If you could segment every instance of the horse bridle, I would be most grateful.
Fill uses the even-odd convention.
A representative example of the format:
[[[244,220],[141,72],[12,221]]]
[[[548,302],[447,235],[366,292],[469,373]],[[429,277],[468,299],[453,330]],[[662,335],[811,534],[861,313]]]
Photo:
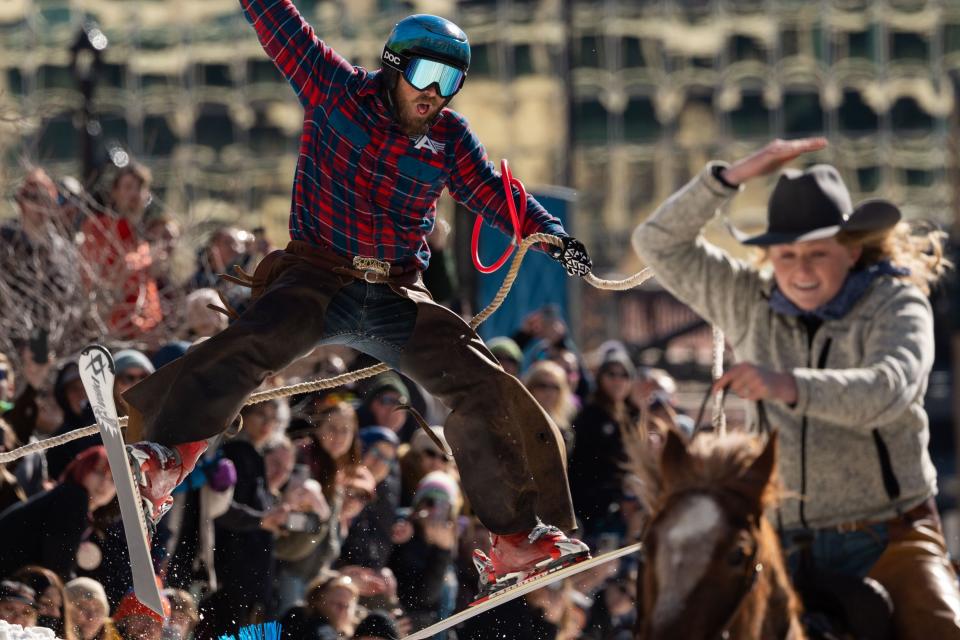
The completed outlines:
[[[748,569],[745,577],[749,581],[733,610],[714,637],[720,640],[730,640],[730,629],[736,621],[744,605],[754,590],[758,581],[759,576],[763,570],[763,563],[757,560],[760,547],[759,538],[759,526],[758,528],[751,517],[750,527],[752,535],[756,541],[755,545],[747,564]]]

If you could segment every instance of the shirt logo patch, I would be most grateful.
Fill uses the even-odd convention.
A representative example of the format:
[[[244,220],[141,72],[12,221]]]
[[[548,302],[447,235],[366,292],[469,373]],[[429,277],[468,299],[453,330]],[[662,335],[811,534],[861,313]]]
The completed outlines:
[[[442,153],[445,148],[445,143],[441,143],[434,141],[425,134],[415,140],[414,148],[419,150],[426,149],[433,154]]]

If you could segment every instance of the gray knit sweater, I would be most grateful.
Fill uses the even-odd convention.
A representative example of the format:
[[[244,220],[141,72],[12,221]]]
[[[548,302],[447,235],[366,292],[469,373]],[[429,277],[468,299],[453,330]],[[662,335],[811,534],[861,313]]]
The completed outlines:
[[[806,326],[799,319],[773,312],[768,303],[773,281],[703,240],[699,231],[736,192],[713,177],[712,164],[659,207],[633,234],[633,247],[654,271],[660,284],[725,333],[738,361],[794,374],[799,394],[795,407],[775,401],[765,401],[770,422],[780,435],[780,475],[788,495],[780,507],[783,527],[823,527],[851,521],[886,519],[913,507],[936,492],[936,472],[928,454],[929,424],[922,403],[934,357],[933,322],[929,302],[919,289],[904,280],[882,275],[842,319],[824,321],[810,340]]]

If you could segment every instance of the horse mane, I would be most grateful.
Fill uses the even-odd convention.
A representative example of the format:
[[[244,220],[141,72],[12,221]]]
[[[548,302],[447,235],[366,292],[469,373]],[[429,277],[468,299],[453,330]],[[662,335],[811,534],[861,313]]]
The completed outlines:
[[[656,513],[669,495],[689,491],[724,491],[739,496],[757,498],[757,488],[748,475],[752,464],[763,453],[765,442],[755,435],[742,432],[730,432],[723,434],[703,432],[688,440],[674,430],[667,434],[667,439],[676,438],[685,444],[687,453],[682,464],[676,464],[641,439],[626,439],[628,481],[650,514]],[[775,472],[759,494],[759,508],[764,509],[777,503],[782,494]]]

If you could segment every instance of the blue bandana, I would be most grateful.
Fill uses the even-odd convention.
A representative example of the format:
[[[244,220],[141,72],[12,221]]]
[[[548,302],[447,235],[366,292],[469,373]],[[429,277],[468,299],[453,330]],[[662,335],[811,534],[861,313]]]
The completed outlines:
[[[911,274],[909,269],[895,266],[888,261],[882,261],[863,269],[850,272],[839,292],[828,302],[812,311],[804,311],[791,302],[775,284],[768,304],[775,312],[790,316],[797,317],[805,315],[811,315],[822,320],[836,320],[846,315],[855,304],[866,292],[869,287],[876,278],[886,275],[897,276],[905,276]]]

